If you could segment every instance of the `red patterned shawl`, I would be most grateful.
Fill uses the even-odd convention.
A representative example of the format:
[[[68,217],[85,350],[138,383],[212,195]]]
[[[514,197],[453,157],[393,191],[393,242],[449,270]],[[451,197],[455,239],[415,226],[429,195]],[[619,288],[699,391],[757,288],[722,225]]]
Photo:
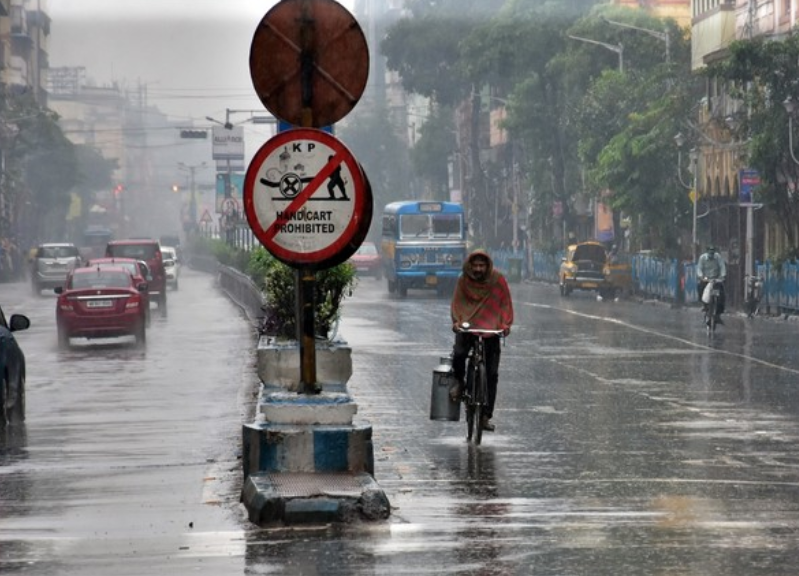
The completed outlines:
[[[463,265],[463,271],[456,285],[451,304],[451,316],[454,323],[469,322],[472,328],[480,328],[488,330],[497,330],[510,327],[513,322],[513,309],[511,296],[505,277],[493,268],[493,261],[485,251],[477,250],[469,255]],[[482,281],[475,280],[472,275],[472,259],[477,256],[483,256],[488,262],[488,267],[486,280]]]

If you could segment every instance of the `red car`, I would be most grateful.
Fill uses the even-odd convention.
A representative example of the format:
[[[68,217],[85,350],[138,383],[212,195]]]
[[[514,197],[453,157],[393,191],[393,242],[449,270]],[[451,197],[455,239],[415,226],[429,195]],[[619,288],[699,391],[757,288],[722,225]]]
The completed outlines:
[[[106,338],[133,335],[137,343],[143,345],[146,341],[146,314],[142,292],[146,290],[146,283],[136,284],[129,271],[120,266],[107,268],[97,267],[75,268],[63,287],[58,287],[54,290],[58,296],[56,307],[56,316],[59,347],[68,348],[71,337],[98,338]]]
[[[373,276],[379,281],[382,277],[382,264],[380,255],[375,244],[371,242],[363,242],[356,252],[350,257],[349,261],[355,268],[358,275],[369,275]]]
[[[148,283],[150,298],[156,302],[162,316],[166,317],[167,311],[166,274],[159,242],[153,239],[126,239],[107,242],[105,257],[122,257],[145,261],[149,267],[152,278]]]
[[[140,291],[144,301],[147,323],[148,327],[150,322],[149,289],[148,282],[152,279],[148,265],[144,261],[131,258],[126,258],[102,257],[89,260],[86,265],[88,267],[97,267],[104,268],[120,266],[129,271],[137,287],[143,284],[148,284],[147,288]]]

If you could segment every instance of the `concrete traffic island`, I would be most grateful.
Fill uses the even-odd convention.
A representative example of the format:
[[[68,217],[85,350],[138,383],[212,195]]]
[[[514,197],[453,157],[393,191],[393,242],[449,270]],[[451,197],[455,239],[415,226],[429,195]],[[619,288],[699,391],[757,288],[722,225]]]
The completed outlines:
[[[371,425],[365,423],[352,423],[358,407],[346,391],[346,383],[352,374],[351,349],[344,343],[317,342],[317,381],[323,391],[316,395],[300,394],[298,345],[275,343],[271,338],[261,337],[257,350],[258,375],[261,380],[258,415],[255,422],[243,426],[243,462],[244,482],[242,498],[250,520],[258,525],[341,522],[385,520],[390,514],[390,503],[374,478],[374,460]]]

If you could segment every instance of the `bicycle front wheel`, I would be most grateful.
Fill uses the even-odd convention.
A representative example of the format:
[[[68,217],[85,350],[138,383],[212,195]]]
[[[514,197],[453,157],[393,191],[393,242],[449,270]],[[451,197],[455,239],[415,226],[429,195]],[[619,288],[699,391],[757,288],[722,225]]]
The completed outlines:
[[[717,313],[718,305],[717,299],[714,295],[709,303],[708,310],[708,332],[711,333],[715,332],[716,326]]]
[[[476,406],[475,401],[476,397],[475,384],[476,379],[474,367],[469,360],[467,371],[465,397],[465,406],[467,429],[467,441],[471,441],[473,437],[475,425],[475,410]]]
[[[481,362],[478,366],[475,373],[475,385],[476,393],[474,415],[476,430],[475,429],[474,443],[479,446],[482,440],[483,426],[483,416],[486,412],[486,405],[488,400],[487,383],[487,377],[485,364]]]

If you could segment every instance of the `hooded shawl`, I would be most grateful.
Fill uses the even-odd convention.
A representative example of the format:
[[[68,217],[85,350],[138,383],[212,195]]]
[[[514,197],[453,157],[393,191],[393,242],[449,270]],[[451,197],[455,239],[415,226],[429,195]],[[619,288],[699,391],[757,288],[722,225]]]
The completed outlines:
[[[451,315],[453,323],[469,322],[472,328],[490,330],[498,330],[510,327],[513,322],[513,311],[511,295],[506,281],[503,275],[494,269],[492,260],[486,252],[481,250],[476,250],[469,255],[463,265],[463,272],[457,282],[451,304]],[[486,278],[482,281],[475,280],[472,270],[472,262],[475,257],[482,257],[488,262]]]

